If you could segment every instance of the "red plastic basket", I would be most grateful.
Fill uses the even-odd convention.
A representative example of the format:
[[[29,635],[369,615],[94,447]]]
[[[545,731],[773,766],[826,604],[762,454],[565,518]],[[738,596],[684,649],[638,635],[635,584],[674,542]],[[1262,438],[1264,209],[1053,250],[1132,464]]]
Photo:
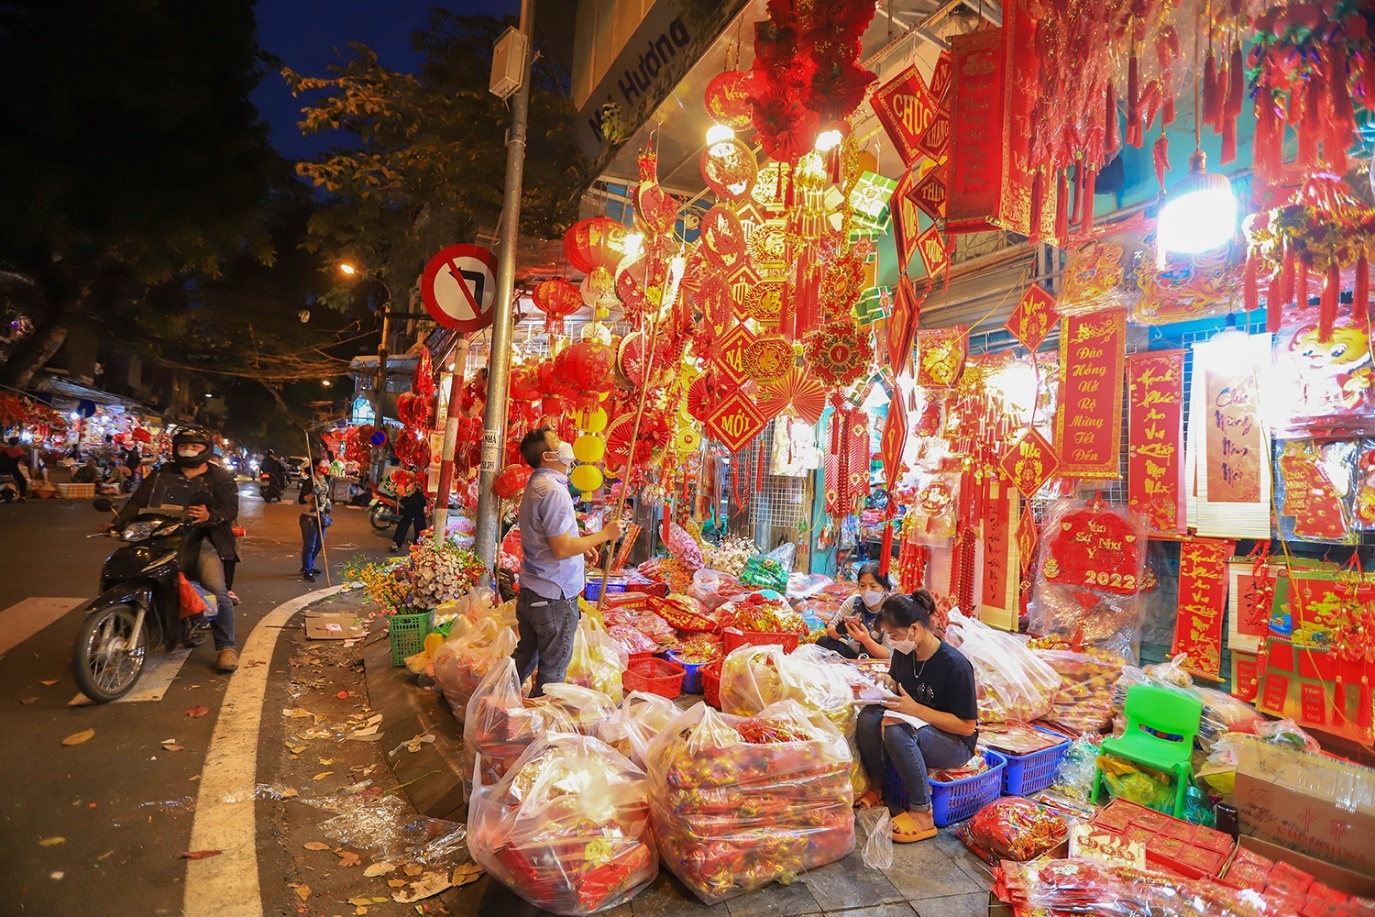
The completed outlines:
[[[728,630],[723,633],[723,650],[726,655],[740,646],[781,645],[786,653],[791,653],[799,644],[799,635],[795,633],[780,633],[750,632],[738,633]]]
[[[670,699],[678,697],[682,690],[682,683],[686,673],[682,667],[674,663],[655,657],[631,662],[623,675],[623,687],[626,692],[639,691],[655,694]]]
[[[722,670],[722,660],[718,659],[705,666],[701,671],[704,700],[714,708],[720,710],[720,693]]]

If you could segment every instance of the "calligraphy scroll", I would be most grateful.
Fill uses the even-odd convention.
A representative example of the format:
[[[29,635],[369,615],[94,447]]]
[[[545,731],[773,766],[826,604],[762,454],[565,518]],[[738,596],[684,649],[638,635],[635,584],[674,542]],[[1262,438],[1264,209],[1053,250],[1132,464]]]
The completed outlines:
[[[1171,655],[1186,654],[1185,668],[1192,674],[1213,681],[1221,681],[1221,658],[1223,623],[1228,594],[1227,567],[1235,547],[1234,541],[1222,539],[1188,538],[1181,544],[1177,615]]]
[[[1060,358],[1062,368],[1055,438],[1060,461],[1059,475],[1066,477],[1114,479],[1120,478],[1119,462],[1126,325],[1125,311],[1117,311],[1086,316],[1067,317],[1063,321]]]
[[[1021,567],[1014,527],[1020,508],[1020,496],[1017,488],[996,481],[991,486],[990,498],[985,501],[982,523],[982,592],[979,616],[983,623],[1008,631],[1016,631],[1020,604]]]
[[[921,140],[936,119],[939,107],[915,65],[909,65],[893,79],[873,92],[870,100],[875,113],[906,165],[910,166],[922,155]]]
[[[1127,368],[1130,409],[1128,468],[1129,506],[1145,518],[1149,533],[1159,535],[1180,535],[1186,530],[1183,479],[1183,382],[1185,353],[1182,349],[1134,354],[1128,357]]]
[[[1274,601],[1278,571],[1267,565],[1259,565],[1249,560],[1234,561],[1229,564],[1229,600],[1228,646],[1234,654],[1238,651],[1258,653],[1269,633],[1269,621]]]

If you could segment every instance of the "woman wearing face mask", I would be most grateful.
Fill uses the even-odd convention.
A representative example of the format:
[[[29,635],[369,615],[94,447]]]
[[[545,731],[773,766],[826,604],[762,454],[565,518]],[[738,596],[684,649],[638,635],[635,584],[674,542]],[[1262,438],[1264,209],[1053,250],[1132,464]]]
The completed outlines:
[[[826,626],[826,635],[818,639],[817,645],[834,651],[848,658],[858,658],[862,653],[877,658],[888,658],[891,650],[882,644],[882,635],[878,630],[878,612],[891,587],[888,575],[881,572],[878,562],[871,562],[861,566],[857,580],[860,593],[843,604]]]
[[[927,590],[919,590],[910,597],[895,594],[884,601],[877,620],[893,651],[889,674],[897,686],[898,696],[863,708],[858,717],[857,740],[863,764],[876,788],[884,785],[886,764],[891,763],[905,785],[909,802],[908,811],[896,813],[892,821],[892,839],[900,844],[924,840],[937,834],[931,810],[928,770],[960,766],[973,756],[977,739],[977,698],[973,667],[966,657],[936,636],[930,625],[936,602]],[[880,804],[879,797],[872,788],[857,803],[865,808]],[[896,715],[914,718],[925,725],[920,725]]]

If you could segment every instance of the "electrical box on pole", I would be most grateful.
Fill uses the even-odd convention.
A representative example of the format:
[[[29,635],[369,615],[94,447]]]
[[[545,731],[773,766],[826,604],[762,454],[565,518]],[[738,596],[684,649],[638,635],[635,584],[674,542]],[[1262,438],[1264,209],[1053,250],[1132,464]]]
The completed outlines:
[[[489,90],[504,100],[519,91],[528,73],[527,57],[528,49],[528,37],[516,28],[508,28],[495,44],[492,69]]]

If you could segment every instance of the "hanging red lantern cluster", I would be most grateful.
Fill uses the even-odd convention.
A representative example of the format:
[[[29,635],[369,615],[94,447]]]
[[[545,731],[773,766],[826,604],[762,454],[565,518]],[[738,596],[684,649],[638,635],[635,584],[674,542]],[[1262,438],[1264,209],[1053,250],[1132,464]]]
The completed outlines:
[[[545,332],[552,334],[562,334],[564,330],[564,320],[577,312],[583,305],[582,297],[577,287],[562,278],[556,278],[539,283],[532,295],[533,303],[546,315]]]
[[[574,268],[588,275],[589,290],[602,297],[611,291],[613,279],[612,273],[625,253],[625,239],[627,232],[623,226],[606,217],[595,217],[575,223],[566,233],[564,239],[565,255]]]
[[[832,0],[826,3],[799,4],[785,0],[771,0],[768,5],[769,18],[755,23],[755,57],[750,85],[753,120],[759,142],[770,159],[793,164],[813,149],[818,134],[823,128],[838,127],[854,112],[877,77],[859,63],[862,37],[876,11],[875,0]]]

